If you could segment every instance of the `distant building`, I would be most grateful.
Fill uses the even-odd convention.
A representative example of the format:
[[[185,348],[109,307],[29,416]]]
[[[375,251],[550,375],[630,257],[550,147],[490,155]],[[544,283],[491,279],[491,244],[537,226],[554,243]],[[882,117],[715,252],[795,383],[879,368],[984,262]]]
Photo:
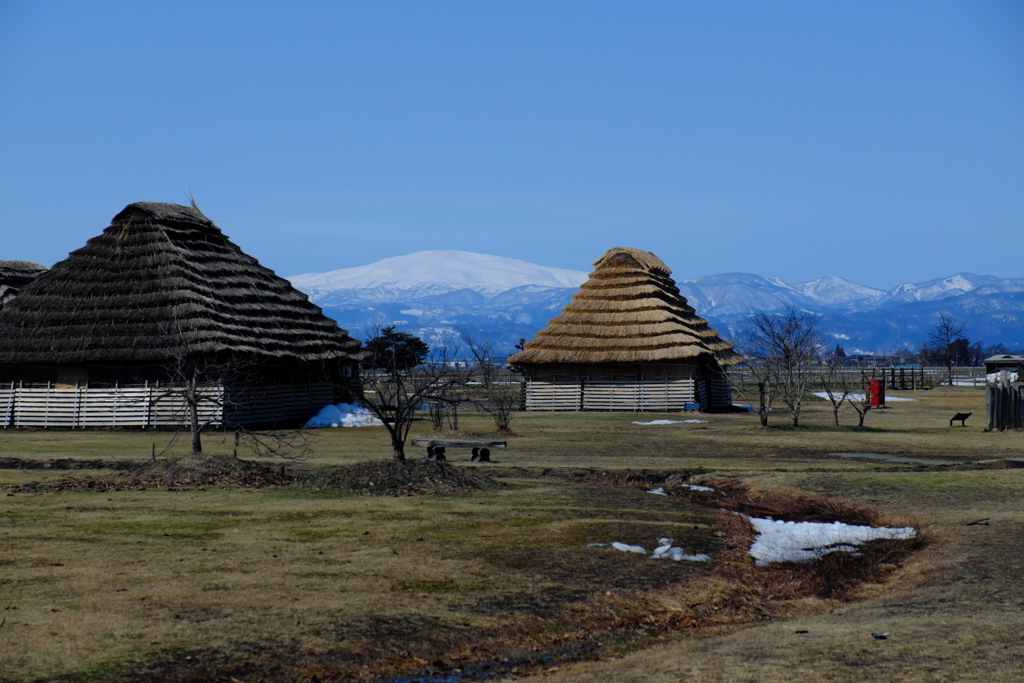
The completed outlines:
[[[508,361],[524,374],[524,407],[528,410],[578,410],[665,411],[697,406],[705,410],[731,406],[731,395],[725,368],[742,362],[742,358],[690,307],[670,276],[672,271],[654,254],[639,249],[615,247],[594,262],[595,269],[568,306]]]
[[[0,309],[18,294],[20,289],[31,282],[47,270],[45,266],[35,263],[17,260],[0,260]]]
[[[987,375],[1002,370],[1006,370],[1016,373],[1020,376],[1024,376],[1024,356],[1008,354],[1001,354],[985,358],[984,363]]]
[[[361,346],[304,295],[235,245],[196,207],[144,202],[129,205],[113,218],[111,226],[30,283],[0,311],[0,426],[152,426],[172,420],[158,399],[184,362],[235,368],[231,376],[210,389],[221,394],[224,408],[206,418],[217,423],[260,424],[305,420],[327,404],[352,399]]]

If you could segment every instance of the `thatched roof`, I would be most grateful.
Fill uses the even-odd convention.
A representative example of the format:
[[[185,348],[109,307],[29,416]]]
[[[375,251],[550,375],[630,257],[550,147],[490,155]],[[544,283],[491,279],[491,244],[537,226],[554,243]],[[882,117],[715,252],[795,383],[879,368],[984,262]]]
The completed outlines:
[[[28,285],[0,313],[0,364],[55,364],[103,362],[163,362],[185,354],[240,353],[291,361],[359,358],[359,342],[352,339],[302,293],[239,249],[198,208],[159,203],[142,202],[129,205],[113,218],[112,225]]]
[[[0,260],[0,309],[17,295],[21,287],[29,283],[47,270],[45,266],[36,263],[18,260]]]
[[[689,305],[670,276],[672,271],[654,254],[634,248],[614,247],[594,262],[595,269],[560,315],[555,318],[526,345],[523,351],[509,358],[510,363],[518,365],[559,363],[564,364],[635,363],[640,362],[667,363],[703,359],[727,366],[742,362],[742,358]]]
[[[22,284],[26,284],[47,270],[45,266],[37,263],[19,260],[0,260],[0,283]]]

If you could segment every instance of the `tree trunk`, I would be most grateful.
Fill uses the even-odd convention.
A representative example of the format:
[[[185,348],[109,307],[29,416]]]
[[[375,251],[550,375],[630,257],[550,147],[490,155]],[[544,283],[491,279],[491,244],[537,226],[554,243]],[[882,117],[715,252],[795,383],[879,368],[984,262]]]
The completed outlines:
[[[404,451],[404,444],[398,441],[393,439],[392,441],[393,453],[393,457],[395,461],[404,462],[406,458]]]
[[[189,406],[192,442],[192,454],[201,454],[202,450],[198,413],[198,409],[194,396]]]
[[[766,391],[764,382],[758,383],[759,399],[759,411],[760,427],[768,427],[768,411],[765,402],[765,397]]]

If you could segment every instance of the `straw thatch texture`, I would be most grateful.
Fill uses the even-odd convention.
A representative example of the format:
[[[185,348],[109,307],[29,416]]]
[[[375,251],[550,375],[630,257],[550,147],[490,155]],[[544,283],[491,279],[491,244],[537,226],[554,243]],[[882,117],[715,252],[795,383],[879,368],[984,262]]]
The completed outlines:
[[[18,260],[0,260],[0,310],[8,302],[18,295],[20,289],[31,282],[47,270],[45,266],[36,263]]]
[[[743,359],[690,307],[670,276],[671,270],[654,254],[634,248],[615,247],[594,262],[595,269],[570,304],[526,345],[523,351],[509,358],[509,362],[516,365],[549,364],[659,363],[688,362],[725,366],[741,363]]]
[[[240,250],[197,208],[169,204],[142,202],[129,205],[113,219],[111,226],[30,284],[0,312],[0,364],[160,363],[188,354],[243,354],[284,362],[324,360],[359,360],[359,344],[290,284]]]

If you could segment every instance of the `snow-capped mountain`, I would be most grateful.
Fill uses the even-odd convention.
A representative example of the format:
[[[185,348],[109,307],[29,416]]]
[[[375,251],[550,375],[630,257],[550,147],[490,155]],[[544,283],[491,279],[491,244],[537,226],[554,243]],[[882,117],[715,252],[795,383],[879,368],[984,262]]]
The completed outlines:
[[[493,343],[495,353],[511,353],[518,339],[531,337],[563,308],[589,275],[581,271],[542,266],[514,259],[459,251],[427,251],[386,259],[366,266],[294,276],[288,279],[355,336],[365,337],[376,326],[393,324],[427,339],[452,338],[464,331]],[[902,346],[916,347],[923,341],[939,310],[946,311],[967,322],[970,339],[1016,346],[1024,345],[1024,278],[1008,278],[962,273],[918,284],[903,284],[887,292],[829,275],[808,282],[789,284],[779,278],[742,273],[730,273],[676,281],[681,292],[703,317],[727,337],[739,333],[753,310],[775,310],[789,306],[822,314],[822,329],[851,351],[880,352]]]
[[[948,277],[933,280],[919,284],[903,284],[896,287],[886,295],[884,303],[903,303],[917,301],[932,301],[961,295],[982,287],[992,288],[992,291],[1024,291],[1024,278],[1011,279],[968,273],[959,273]]]
[[[587,278],[587,272],[547,267],[515,259],[455,250],[431,250],[382,260],[370,265],[341,269],[325,273],[309,273],[289,278],[295,287],[308,293],[313,301],[321,306],[352,303],[354,292],[362,302],[388,303],[405,298],[438,295],[465,289],[484,294],[497,294],[525,286],[562,289],[579,287]]]
[[[812,281],[793,285],[793,289],[813,300],[825,305],[834,306],[861,306],[877,302],[887,295],[885,291],[868,287],[831,275],[827,275]]]

